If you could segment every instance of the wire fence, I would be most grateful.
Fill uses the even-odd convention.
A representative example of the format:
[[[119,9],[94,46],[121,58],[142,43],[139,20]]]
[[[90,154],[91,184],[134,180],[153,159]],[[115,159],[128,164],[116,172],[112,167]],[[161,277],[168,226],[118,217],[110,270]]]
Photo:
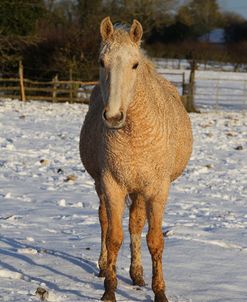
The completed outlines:
[[[194,102],[197,107],[212,106],[216,108],[220,108],[222,107],[230,109],[247,109],[247,73],[237,73],[221,72],[217,73],[204,71],[195,71],[194,88]],[[181,78],[181,75],[179,76],[177,71],[171,75],[163,70],[163,74],[167,79],[172,80]],[[190,73],[187,69],[184,73],[184,78],[185,88],[187,84],[188,85]],[[176,81],[174,82],[178,89],[181,95],[182,91],[181,85],[177,84]]]
[[[216,107],[216,108],[223,107],[243,109],[247,109],[247,79],[235,79],[205,78],[201,78],[196,81],[195,86],[195,99],[197,104],[201,106],[202,105],[212,105]]]

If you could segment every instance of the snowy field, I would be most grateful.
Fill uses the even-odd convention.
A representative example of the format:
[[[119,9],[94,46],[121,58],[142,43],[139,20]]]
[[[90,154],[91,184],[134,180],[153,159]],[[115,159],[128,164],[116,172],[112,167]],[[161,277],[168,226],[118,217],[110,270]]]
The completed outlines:
[[[86,105],[53,104],[37,102],[22,103],[17,101],[0,101],[0,288],[0,301],[14,302],[39,301],[41,296],[45,297],[46,293],[34,294],[40,286],[49,292],[47,300],[67,302],[82,301],[98,301],[103,293],[103,280],[97,277],[97,263],[100,247],[100,230],[97,214],[98,202],[92,181],[81,165],[78,152],[79,132],[87,109]],[[164,255],[164,266],[169,302],[245,302],[247,298],[247,121],[247,111],[227,110],[216,111],[204,109],[202,114],[191,114],[194,136],[194,149],[192,158],[186,171],[171,187],[169,199],[164,220],[164,234],[166,234],[166,245]],[[146,229],[143,235],[143,256],[146,285],[144,288],[132,287],[128,273],[130,258],[128,228],[128,212],[126,208],[124,221],[125,239],[118,258],[118,269],[119,283],[117,294],[117,301],[152,301],[153,295],[150,287],[151,279],[151,262],[145,239]]]

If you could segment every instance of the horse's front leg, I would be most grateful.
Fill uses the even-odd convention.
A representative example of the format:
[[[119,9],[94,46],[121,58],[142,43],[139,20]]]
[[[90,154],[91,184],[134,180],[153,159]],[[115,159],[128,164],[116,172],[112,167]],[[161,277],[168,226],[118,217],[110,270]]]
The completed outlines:
[[[101,181],[96,181],[95,184],[95,188],[99,198],[100,202],[99,208],[98,212],[101,229],[101,251],[100,256],[98,261],[99,269],[99,277],[105,277],[106,270],[107,266],[107,254],[106,243],[106,239],[108,224],[107,214],[105,201],[106,199],[101,187],[100,182]]]
[[[129,222],[129,229],[131,242],[130,243],[131,255],[130,276],[132,280],[134,285],[144,286],[145,284],[143,277],[143,269],[141,255],[141,236],[142,232],[146,219],[146,210],[144,198],[139,194],[131,194],[130,196],[132,203],[130,207]]]
[[[112,178],[104,180],[104,186],[106,198],[106,206],[108,222],[107,236],[106,238],[107,260],[107,266],[104,284],[105,290],[104,294],[100,300],[112,302],[116,300],[115,295],[115,291],[117,287],[116,268],[116,263],[119,250],[121,246],[123,240],[122,219],[125,204],[125,200],[126,192],[122,190],[114,180]]]
[[[165,284],[163,276],[162,265],[162,257],[164,245],[164,242],[162,230],[162,221],[164,210],[165,203],[168,195],[169,183],[167,180],[167,182],[158,193],[153,196],[148,198],[146,204],[148,223],[147,244],[151,255],[152,261],[152,288],[154,292],[155,296],[155,302],[168,302],[165,293]]]
[[[107,265],[107,257],[106,240],[108,224],[107,213],[106,211],[105,198],[103,194],[101,194],[100,198],[99,215],[99,219],[101,227],[101,251],[98,263],[100,271],[98,276],[101,277],[105,277]]]

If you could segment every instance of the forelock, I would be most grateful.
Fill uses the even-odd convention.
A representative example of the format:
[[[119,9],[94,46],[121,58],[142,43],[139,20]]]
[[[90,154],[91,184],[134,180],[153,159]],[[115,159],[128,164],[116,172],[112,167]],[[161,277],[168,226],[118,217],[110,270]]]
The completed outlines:
[[[130,25],[128,24],[121,23],[117,23],[115,24],[114,25],[114,29],[117,30],[125,31],[125,32],[129,33],[130,29]]]
[[[124,44],[129,44],[133,45],[135,44],[131,41],[129,33],[130,29],[131,26],[127,24],[123,23],[115,23],[113,27],[114,27],[114,31],[111,39],[105,43],[102,43],[101,46],[101,52],[103,52],[107,50],[107,48],[113,46],[113,45],[118,47]]]

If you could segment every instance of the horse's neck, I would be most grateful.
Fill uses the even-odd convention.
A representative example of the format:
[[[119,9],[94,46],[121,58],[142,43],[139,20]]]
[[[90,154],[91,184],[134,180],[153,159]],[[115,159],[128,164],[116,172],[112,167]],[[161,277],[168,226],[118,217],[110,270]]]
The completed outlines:
[[[146,66],[144,70],[141,71],[137,78],[137,83],[136,81],[134,96],[132,101],[129,106],[127,114],[127,123],[130,128],[131,129],[141,135],[141,132],[146,132],[150,134],[161,126],[157,124],[158,120],[157,114],[158,110],[154,94],[157,93],[151,89],[153,89],[152,81],[155,81],[155,71],[149,69],[149,66]]]

